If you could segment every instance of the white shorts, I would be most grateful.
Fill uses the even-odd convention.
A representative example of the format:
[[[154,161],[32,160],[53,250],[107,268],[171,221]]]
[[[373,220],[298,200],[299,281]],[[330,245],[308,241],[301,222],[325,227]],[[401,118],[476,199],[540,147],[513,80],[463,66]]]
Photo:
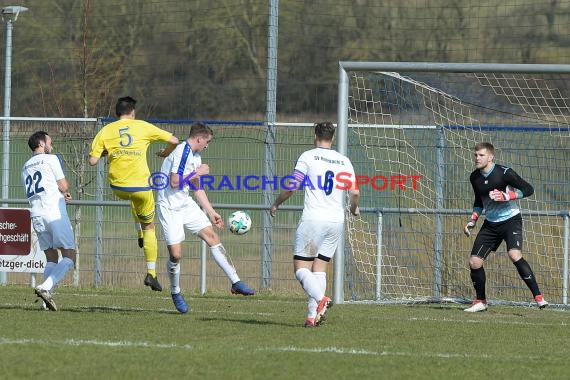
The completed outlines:
[[[330,258],[334,256],[339,240],[344,228],[344,223],[306,220],[301,220],[297,228],[295,238],[294,255],[304,257],[316,257],[320,255]]]
[[[207,216],[197,204],[198,203],[192,201],[184,207],[180,209],[173,210],[160,204],[157,205],[157,214],[162,227],[164,238],[167,245],[179,244],[185,240],[185,229],[189,231],[193,234],[197,234],[205,228],[212,225]]]
[[[60,248],[67,249],[75,249],[75,243],[73,229],[66,213],[59,218],[53,220],[44,216],[36,216],[32,217],[32,225],[37,235],[40,248],[43,251],[52,248],[56,249]]]

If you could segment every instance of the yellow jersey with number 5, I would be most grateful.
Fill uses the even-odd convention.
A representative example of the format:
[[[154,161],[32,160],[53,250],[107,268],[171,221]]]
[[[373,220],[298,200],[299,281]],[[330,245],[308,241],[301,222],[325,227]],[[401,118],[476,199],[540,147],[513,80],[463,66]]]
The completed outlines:
[[[148,146],[154,142],[167,142],[173,134],[142,120],[130,119],[121,119],[105,126],[99,131],[92,142],[90,155],[100,158],[104,151],[108,152],[109,167],[108,177],[111,187],[125,191],[142,191],[151,189],[148,182],[150,174],[146,156]]]

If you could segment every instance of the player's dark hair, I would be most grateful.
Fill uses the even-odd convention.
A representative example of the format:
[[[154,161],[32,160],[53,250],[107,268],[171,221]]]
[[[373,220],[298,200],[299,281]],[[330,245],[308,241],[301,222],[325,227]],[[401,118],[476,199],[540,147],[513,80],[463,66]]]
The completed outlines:
[[[198,136],[212,136],[214,135],[213,131],[207,124],[199,122],[192,124],[191,128],[190,129],[189,138],[192,138]]]
[[[30,136],[28,140],[28,145],[32,151],[33,151],[39,147],[41,142],[47,143],[46,142],[46,136],[48,136],[48,133],[44,131],[37,131]]]
[[[480,142],[476,144],[474,148],[474,151],[478,151],[484,149],[486,149],[490,154],[494,155],[495,154],[495,150],[494,145],[488,142]]]
[[[118,99],[115,109],[117,118],[118,117],[122,117],[120,116],[126,115],[132,112],[135,108],[136,104],[136,100],[129,96],[125,96],[127,97],[122,97]]]
[[[316,123],[315,126],[315,135],[318,141],[319,140],[328,141],[332,141],[335,133],[335,127],[333,123],[328,121],[326,122]]]

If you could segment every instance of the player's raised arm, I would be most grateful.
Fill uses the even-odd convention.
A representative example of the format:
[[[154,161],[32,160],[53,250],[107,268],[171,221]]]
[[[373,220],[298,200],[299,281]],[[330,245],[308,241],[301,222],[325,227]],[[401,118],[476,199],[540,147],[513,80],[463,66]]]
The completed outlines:
[[[100,137],[100,133],[98,133],[95,137],[91,145],[91,149],[89,159],[88,157],[88,162],[90,166],[93,166],[97,164],[100,158],[106,156],[107,152],[104,145],[102,140]]]
[[[158,156],[164,158],[168,157],[168,156],[176,147],[179,143],[179,139],[176,136],[172,135],[170,139],[167,141],[167,145],[166,148],[159,150],[157,153]]]

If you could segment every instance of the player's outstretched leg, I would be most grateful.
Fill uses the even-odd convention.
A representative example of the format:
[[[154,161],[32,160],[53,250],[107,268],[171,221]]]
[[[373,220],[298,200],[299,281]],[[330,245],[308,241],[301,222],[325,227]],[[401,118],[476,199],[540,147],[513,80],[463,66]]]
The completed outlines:
[[[246,282],[241,281],[233,264],[231,263],[224,247],[221,243],[219,243],[210,247],[211,253],[217,265],[221,268],[232,283],[231,290],[231,294],[240,294],[246,296],[250,296],[256,293],[244,283]]]

